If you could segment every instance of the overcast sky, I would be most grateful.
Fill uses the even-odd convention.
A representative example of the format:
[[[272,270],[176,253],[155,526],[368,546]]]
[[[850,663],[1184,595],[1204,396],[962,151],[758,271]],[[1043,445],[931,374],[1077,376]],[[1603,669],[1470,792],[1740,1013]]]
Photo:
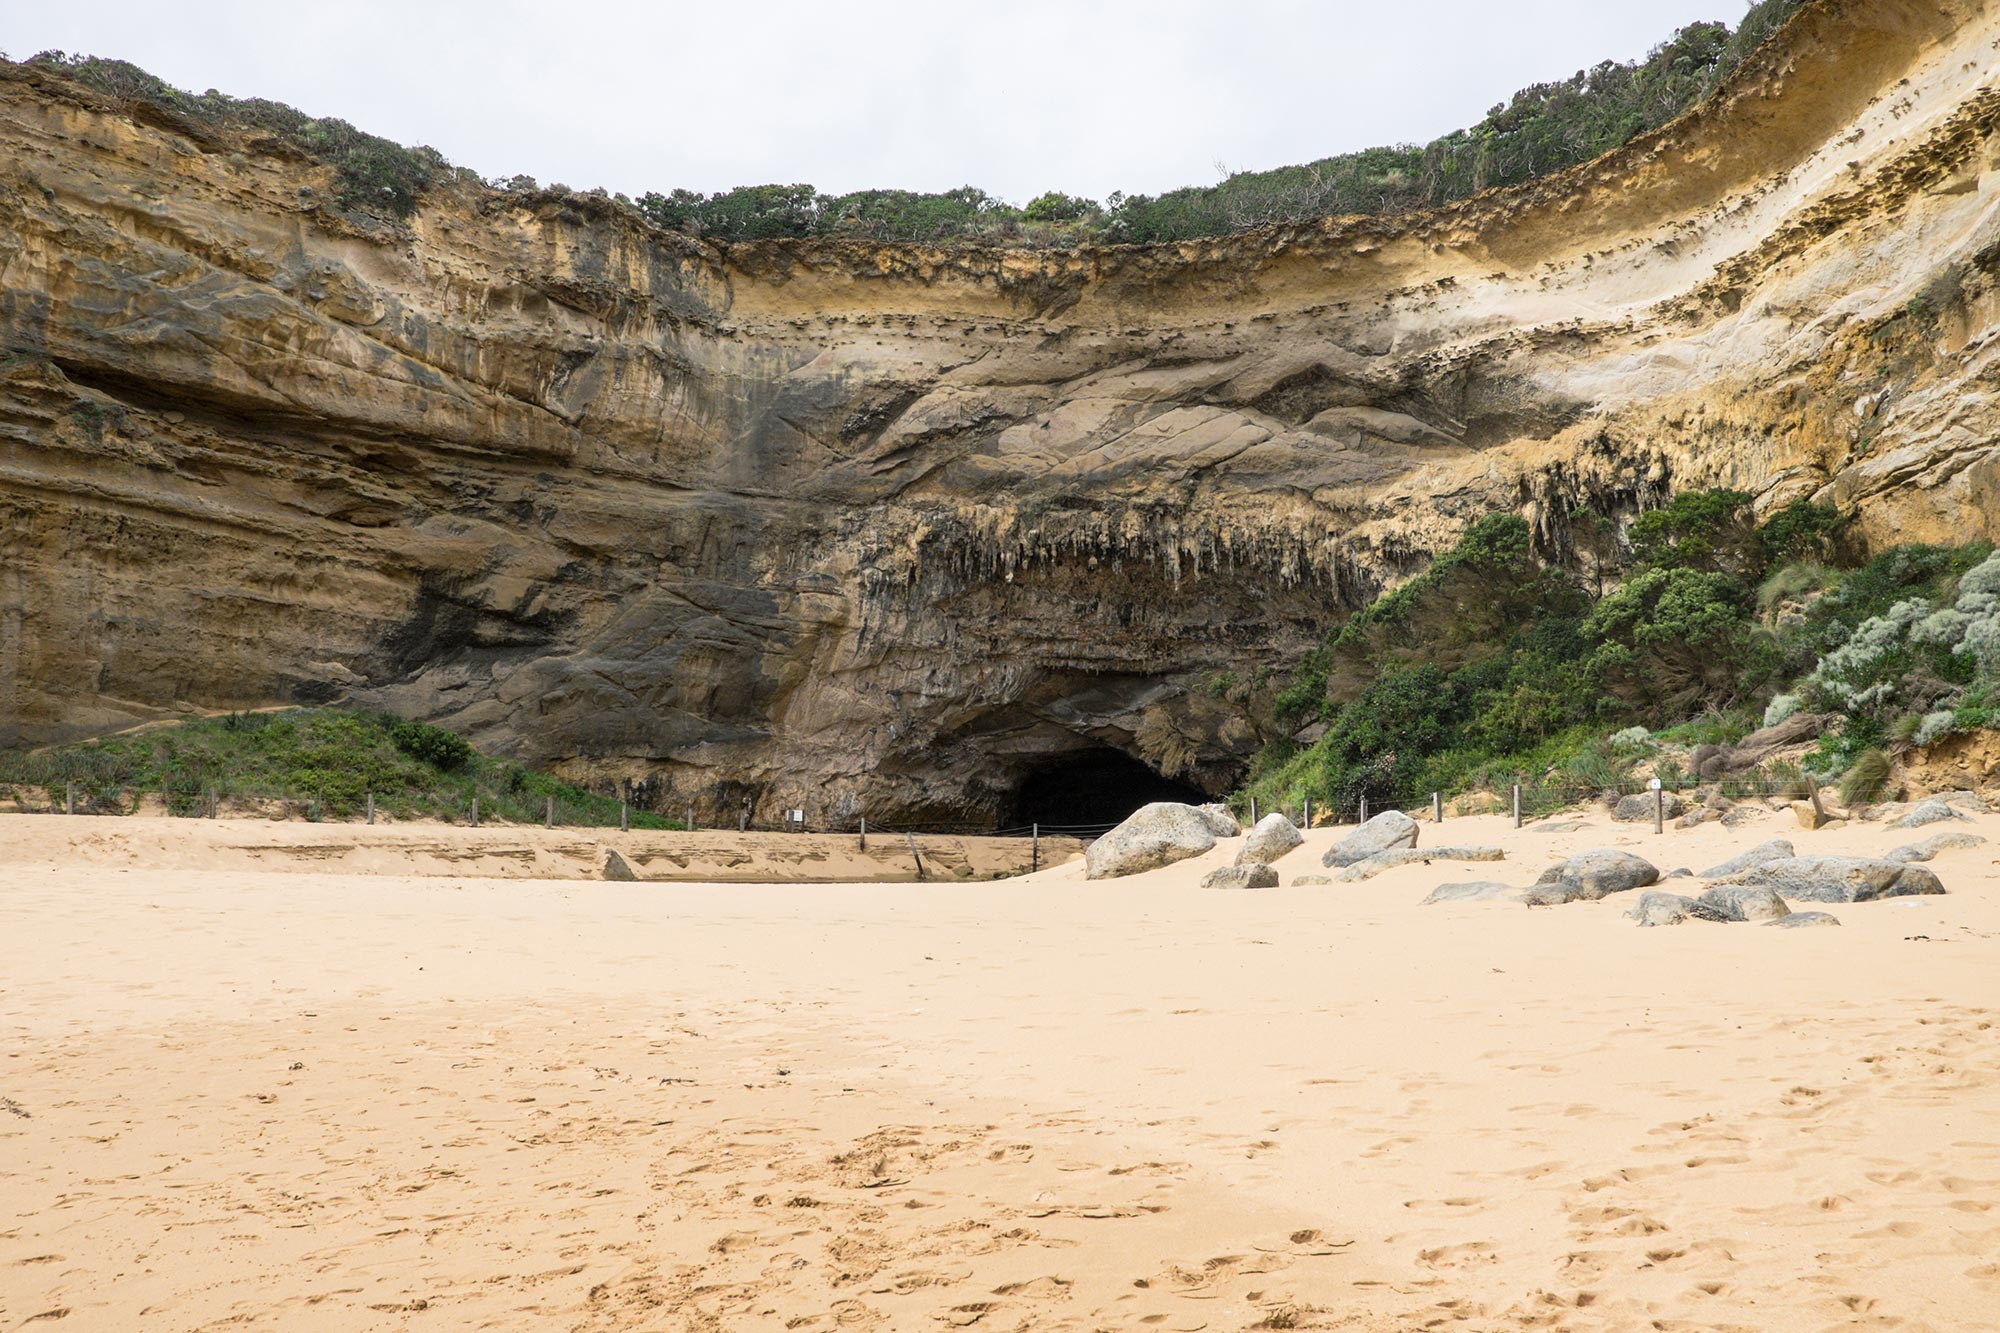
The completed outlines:
[[[1604,58],[1633,59],[1690,20],[1739,20],[1747,0],[991,0],[977,5],[911,0],[749,0],[733,4],[634,0],[344,0],[330,5],[258,0],[0,0],[0,48],[17,60],[49,48],[125,58],[182,87],[270,98],[410,144],[427,143],[486,176],[511,175],[626,192],[805,181],[838,193],[872,186],[938,190],[969,182],[1018,203],[1048,188],[1098,198],[1213,182],[1222,163],[1235,170],[1275,166],[1382,143],[1423,140],[1473,122],[1520,85],[1565,76]]]

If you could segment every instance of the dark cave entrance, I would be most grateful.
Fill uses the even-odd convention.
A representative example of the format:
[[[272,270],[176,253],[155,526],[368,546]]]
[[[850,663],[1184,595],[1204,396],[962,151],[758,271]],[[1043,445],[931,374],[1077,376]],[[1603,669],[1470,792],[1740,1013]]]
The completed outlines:
[[[1144,805],[1158,800],[1199,804],[1209,799],[1205,793],[1188,783],[1166,777],[1126,753],[1105,745],[1056,757],[1027,772],[1017,787],[1002,819],[1003,826],[1090,826],[1116,824]]]

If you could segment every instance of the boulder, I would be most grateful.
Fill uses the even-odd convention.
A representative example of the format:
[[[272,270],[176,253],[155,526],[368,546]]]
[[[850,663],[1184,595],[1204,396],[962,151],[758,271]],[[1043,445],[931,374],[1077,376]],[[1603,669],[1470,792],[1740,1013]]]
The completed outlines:
[[[1721,822],[1725,827],[1734,828],[1742,827],[1760,820],[1766,812],[1757,807],[1746,804],[1738,804],[1721,815]]]
[[[1892,897],[1946,892],[1936,876],[1922,866],[1883,859],[1837,856],[1800,856],[1768,863],[1737,876],[1737,882],[1770,888],[1787,900],[1822,902],[1858,902]]]
[[[1193,807],[1204,819],[1217,838],[1238,836],[1243,830],[1241,823],[1226,806],[1218,803],[1211,803]]]
[[[1332,877],[1314,873],[1295,875],[1289,882],[1292,887],[1316,886],[1327,886],[1333,883]]]
[[[1190,805],[1172,802],[1156,802],[1144,806],[1086,848],[1087,879],[1120,877],[1165,866],[1212,849],[1217,841],[1216,819],[1210,814]]]
[[[1676,827],[1684,829],[1693,828],[1719,817],[1717,813],[1704,807],[1698,807],[1689,811],[1674,822]]]
[[[1667,926],[1680,924],[1696,916],[1694,901],[1682,895],[1659,891],[1649,891],[1642,894],[1635,905],[1625,915],[1641,927]]]
[[[1304,839],[1287,815],[1275,812],[1260,820],[1248,833],[1236,859],[1237,865],[1258,864],[1271,864],[1302,843]]]
[[[1705,744],[1695,748],[1690,758],[1690,768],[1704,781],[1714,781],[1722,775],[1725,768],[1725,747],[1713,744]]]
[[[1370,878],[1386,870],[1404,865],[1442,860],[1483,861],[1504,860],[1504,852],[1498,847],[1468,846],[1447,846],[1434,848],[1403,848],[1381,853],[1345,868],[1337,878],[1344,882],[1353,882]]]
[[[1651,863],[1632,853],[1611,849],[1599,849],[1579,853],[1547,869],[1529,892],[1527,900],[1531,905],[1549,905],[1602,898],[1608,894],[1651,885],[1659,880],[1659,871]]]
[[[1400,811],[1389,810],[1373,817],[1333,847],[1323,859],[1325,865],[1342,867],[1354,864],[1386,851],[1416,847],[1420,825]]]
[[[604,854],[602,877],[608,881],[638,882],[641,878],[616,850],[606,848]]]
[[[1708,919],[1738,922],[1770,920],[1787,915],[1791,909],[1770,887],[1737,883],[1716,885],[1707,889],[1695,900],[1694,911]]]
[[[1796,855],[1793,843],[1784,839],[1771,839],[1702,872],[1699,877],[1706,880],[1726,879],[1770,862],[1791,858]]]
[[[1822,911],[1795,912],[1764,922],[1765,925],[1783,928],[1807,928],[1827,926],[1839,926],[1841,923],[1837,917]]]
[[[1800,827],[1810,831],[1837,827],[1845,823],[1844,819],[1826,810],[1823,805],[1815,805],[1811,800],[1800,800],[1792,803],[1790,807]]]
[[[1655,792],[1647,792],[1625,796],[1618,800],[1612,811],[1614,821],[1635,823],[1652,821],[1655,813]],[[1660,792],[1659,796],[1663,817],[1667,819],[1678,819],[1685,811],[1685,805],[1678,793]]]
[[[1419,905],[1427,905],[1452,902],[1493,901],[1522,901],[1524,890],[1501,883],[1488,881],[1473,881],[1442,885],[1432,891]]]
[[[1277,871],[1263,862],[1219,867],[1210,871],[1200,883],[1203,889],[1237,889],[1276,888],[1279,883]]]
[[[1938,822],[1961,820],[1969,818],[1942,800],[1932,798],[1920,802],[1895,823],[1898,828],[1915,828]]]
[[[1918,842],[1897,848],[1885,854],[1882,859],[1904,863],[1929,861],[1937,854],[1944,851],[1968,849],[1986,844],[1984,836],[1960,832],[1946,832],[1934,834]]]

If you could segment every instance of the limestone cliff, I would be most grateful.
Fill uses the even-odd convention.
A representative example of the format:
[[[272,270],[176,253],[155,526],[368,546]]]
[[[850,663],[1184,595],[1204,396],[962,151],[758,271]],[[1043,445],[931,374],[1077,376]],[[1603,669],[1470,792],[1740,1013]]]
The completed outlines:
[[[1015,812],[1066,761],[1085,778],[1120,755],[1209,791],[1228,783],[1258,740],[1250,712],[1205,684],[1287,664],[1342,609],[1409,572],[1480,512],[1518,507],[1556,552],[1577,499],[1631,512],[1681,486],[1732,483],[1776,503],[1816,493],[1857,512],[1872,541],[2000,535],[2000,415],[1992,385],[2000,260],[2000,18],[1973,0],[1814,0],[1713,99],[1660,132],[1564,174],[1417,218],[1340,219],[1189,244],[1047,253],[802,241],[715,247],[656,230],[602,197],[513,197],[463,183],[432,191],[407,224],[342,211],[326,170],[275,143],[112,102],[41,71],[0,66],[0,743],[78,735],[177,710],[343,698],[441,721],[492,747],[597,780],[636,779],[663,806],[694,800],[713,818],[803,805],[815,819],[981,819]]]

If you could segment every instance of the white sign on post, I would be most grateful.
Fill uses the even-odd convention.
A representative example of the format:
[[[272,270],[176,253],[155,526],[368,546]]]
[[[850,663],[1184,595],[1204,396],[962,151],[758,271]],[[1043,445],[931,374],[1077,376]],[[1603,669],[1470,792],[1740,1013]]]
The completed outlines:
[[[1649,789],[1657,791],[1662,789],[1662,781],[1657,777],[1653,777],[1649,782]]]

